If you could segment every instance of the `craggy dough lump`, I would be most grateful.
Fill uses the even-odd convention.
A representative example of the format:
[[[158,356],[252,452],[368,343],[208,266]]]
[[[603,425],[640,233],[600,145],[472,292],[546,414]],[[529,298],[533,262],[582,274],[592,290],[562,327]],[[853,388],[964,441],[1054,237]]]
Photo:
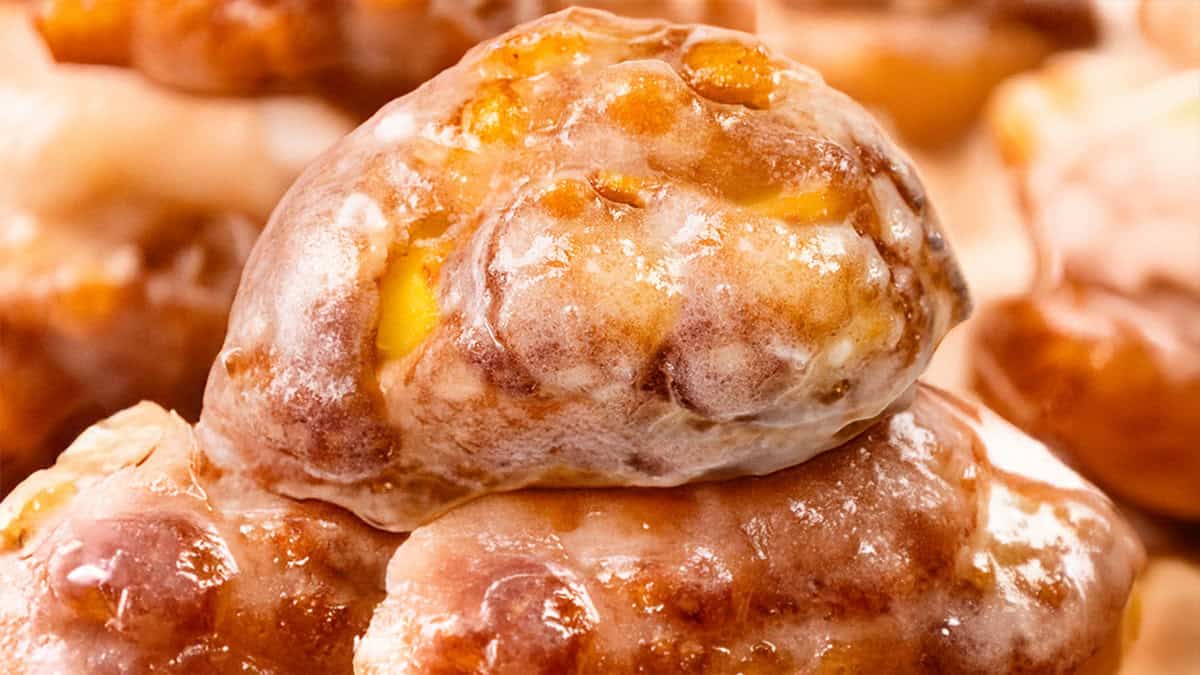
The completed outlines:
[[[745,33],[625,19],[589,10],[567,10],[475,47],[461,63],[383,110],[307,171],[280,205],[250,261],[207,395],[201,433],[219,458],[242,463],[286,495],[332,500],[387,529],[407,530],[470,496],[528,485],[673,485],[700,479],[767,473],[798,463],[851,437],[905,395],[944,334],[968,312],[966,288],[913,170],[860,107],[828,87],[811,71],[776,56]]]

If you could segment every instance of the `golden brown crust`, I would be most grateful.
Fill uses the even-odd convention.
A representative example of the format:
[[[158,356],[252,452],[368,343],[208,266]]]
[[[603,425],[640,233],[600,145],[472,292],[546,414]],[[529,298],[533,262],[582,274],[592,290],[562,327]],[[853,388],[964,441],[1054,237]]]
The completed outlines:
[[[1155,289],[1132,297],[1093,286],[1067,285],[1053,292],[1005,301],[984,309],[975,328],[973,366],[975,386],[987,403],[1023,428],[1069,453],[1083,470],[1107,488],[1141,506],[1173,516],[1200,519],[1200,454],[1194,446],[1200,427],[1200,298],[1178,289]]]
[[[321,103],[288,99],[204,101],[164,91],[118,69],[63,66],[52,63],[16,5],[0,7],[0,141],[9,150],[0,166],[0,492],[5,492],[32,469],[48,464],[86,424],[142,399],[152,399],[195,417],[210,362],[219,348],[238,275],[260,224],[304,163],[349,128],[348,120]]]
[[[388,566],[388,593],[355,655],[356,673],[754,672],[759,673],[1072,673],[1116,634],[1125,600],[1143,555],[1135,537],[1105,498],[1052,458],[1046,449],[993,416],[924,387],[910,410],[892,415],[850,443],[794,468],[764,477],[660,490],[532,491],[485,497],[415,531]]]
[[[420,0],[400,2],[375,0],[109,0],[100,3],[77,0],[39,0],[34,3],[36,24],[59,61],[129,65],[162,83],[192,91],[223,94],[246,94],[267,91],[317,91],[367,112],[409,90],[456,62],[471,46],[519,24],[576,3],[636,16],[658,16],[684,22],[702,22],[751,30],[754,26],[754,0],[670,0],[648,4],[639,0],[549,0],[515,1]]]
[[[746,34],[633,20],[577,9],[545,18],[476,48],[458,65],[386,108],[306,173],[277,209],[244,276],[223,354],[214,368],[201,427],[208,441],[289,495],[329,499],[388,529],[408,529],[469,496],[527,485],[672,485],[696,479],[764,473],[794,464],[851,436],[904,395],[946,331],[966,315],[969,302],[955,263],[913,170],[862,110],[795,64],[775,57]]]
[[[1055,50],[1092,44],[1098,39],[1098,16],[1088,0],[964,0],[829,2],[822,0],[776,0],[765,3],[759,25],[767,41],[792,57],[819,70],[830,83],[891,120],[905,140],[929,147],[957,141],[979,114],[992,88],[1008,77],[1038,64]]]
[[[382,597],[384,563],[401,538],[373,531],[342,511],[319,504],[300,504],[272,497],[238,479],[221,475],[196,450],[191,430],[184,421],[151,404],[140,404],[90,429],[62,455],[56,467],[33,475],[0,505],[0,663],[6,673],[189,672],[302,672],[349,673],[354,638],[364,630],[375,603]]]

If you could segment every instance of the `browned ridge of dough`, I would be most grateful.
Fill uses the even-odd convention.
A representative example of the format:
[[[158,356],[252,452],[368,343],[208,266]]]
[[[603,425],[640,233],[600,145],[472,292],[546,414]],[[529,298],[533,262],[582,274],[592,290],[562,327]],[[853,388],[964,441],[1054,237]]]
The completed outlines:
[[[1112,639],[1143,554],[1136,538],[1103,495],[1070,472],[1043,447],[989,413],[924,386],[909,410],[889,416],[851,442],[799,466],[765,477],[664,489],[526,491],[485,497],[415,531],[389,564],[387,595],[355,655],[356,674],[634,672],[827,674],[844,673],[1075,673]]]
[[[89,428],[51,469],[32,475],[0,505],[0,671],[13,675],[138,672],[219,673],[272,672],[350,673],[354,641],[365,629],[373,609],[383,596],[384,565],[403,537],[377,532],[336,507],[281,499],[213,468],[196,448],[192,430],[182,419],[146,402]]]
[[[387,529],[407,530],[471,496],[529,485],[665,485],[779,470],[844,442],[905,396],[942,336],[970,310],[961,275],[912,168],[862,109],[801,66],[776,56],[748,35],[713,28],[631,20],[589,10],[570,10],[531,23],[473,49],[462,62],[384,109],[308,170],[278,207],[246,270],[222,355],[213,369],[200,431],[221,463],[237,462],[282,493],[330,500]]]

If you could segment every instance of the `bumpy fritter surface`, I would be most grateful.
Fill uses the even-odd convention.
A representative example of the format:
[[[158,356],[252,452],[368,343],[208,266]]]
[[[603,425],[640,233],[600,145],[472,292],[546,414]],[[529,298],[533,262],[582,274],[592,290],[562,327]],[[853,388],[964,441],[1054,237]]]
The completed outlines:
[[[1071,673],[1089,659],[1112,636],[1143,553],[1134,535],[1103,496],[1054,459],[1045,448],[994,416],[925,386],[909,410],[891,415],[848,444],[794,468],[767,476],[660,490],[530,491],[485,497],[415,531],[388,566],[388,594],[355,654],[356,673],[547,673],[586,672],[807,673]]]
[[[889,117],[907,141],[923,145],[938,145],[956,141],[977,117],[993,87],[1011,75],[1034,66],[1056,50],[1093,44],[1099,35],[1098,18],[1089,0],[764,0],[760,14],[760,30],[768,42],[799,61],[815,67],[834,86]]]
[[[327,498],[388,529],[409,529],[457,502],[486,492],[529,485],[658,485],[774,471],[839,444],[906,394],[946,331],[967,314],[967,296],[951,253],[911,168],[858,106],[827,87],[810,71],[774,56],[746,34],[567,10],[484,44],[422,88],[388,106],[310,169],[282,201],[247,267],[223,351],[209,382],[201,431],[218,453],[290,495]]]
[[[1200,96],[1195,87],[1199,71],[1156,77],[1140,67],[1128,72],[1106,68],[1110,60],[1079,58],[1059,63],[1041,76],[1010,85],[997,105],[996,118],[1000,140],[1023,174],[1025,200],[1041,252],[1043,274],[1033,295],[987,307],[976,326],[972,359],[976,387],[991,405],[1026,429],[1066,451],[1105,486],[1140,506],[1178,517],[1200,518],[1200,455],[1195,440],[1200,432],[1200,214],[1200,165],[1194,158],[1200,155]]]
[[[471,46],[519,24],[572,5],[587,5],[634,16],[654,16],[684,22],[698,22],[753,30],[755,0],[584,0],[450,0],[110,0],[37,0],[34,4],[37,23],[58,60],[134,66],[152,78],[175,87],[210,93],[249,93],[267,90],[314,90],[370,110],[411,89],[457,61]]]
[[[136,75],[111,69],[54,65],[16,5],[0,6],[0,144],[5,150],[0,166],[0,483],[3,492],[32,469],[47,464],[86,424],[146,397],[196,416],[205,377],[220,344],[238,275],[260,225],[304,163],[350,128],[351,123],[322,104],[294,99],[268,99],[255,102],[203,101],[149,87]]]
[[[214,470],[196,449],[191,430],[183,420],[147,402],[88,429],[51,469],[33,474],[0,505],[0,671],[13,674],[34,673],[202,672],[207,673],[284,672],[349,673],[354,639],[366,629],[373,608],[383,595],[384,565],[400,538],[374,531],[339,509],[314,503],[289,502]]]

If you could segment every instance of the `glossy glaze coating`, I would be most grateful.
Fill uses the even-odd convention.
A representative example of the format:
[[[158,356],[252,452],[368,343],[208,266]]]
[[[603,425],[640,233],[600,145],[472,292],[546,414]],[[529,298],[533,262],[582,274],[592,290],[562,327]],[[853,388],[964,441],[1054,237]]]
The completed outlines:
[[[384,564],[401,539],[372,530],[338,508],[285,501],[213,469],[196,449],[190,427],[178,417],[146,402],[88,429],[52,468],[32,475],[0,504],[0,671],[16,675],[156,672],[203,673],[349,673],[354,638],[365,629],[373,607],[382,598]]]
[[[590,672],[794,673],[1075,673],[1114,633],[1143,554],[1135,536],[1102,495],[1053,458],[1045,448],[991,414],[924,386],[909,410],[891,415],[851,442],[797,467],[764,477],[660,490],[531,491],[485,497],[415,531],[388,566],[388,594],[355,654],[356,674]]]
[[[989,404],[1023,427],[1070,454],[1082,469],[1109,489],[1144,508],[1181,518],[1200,519],[1200,456],[1195,441],[1200,430],[1200,195],[1195,188],[1200,182],[1200,93],[1196,89],[1200,71],[1164,72],[1161,63],[1081,56],[1056,62],[1044,72],[1006,86],[993,114],[998,140],[1018,170],[1042,267],[1032,295],[986,307],[975,331],[972,367],[976,387]]]
[[[836,446],[905,395],[946,331],[965,316],[969,304],[956,265],[912,169],[859,106],[823,85],[811,71],[774,56],[746,34],[568,10],[478,46],[463,62],[384,109],[306,173],[277,209],[243,279],[224,349],[210,380],[200,432],[225,462],[247,467],[284,494],[331,500],[388,529],[405,530],[474,495],[529,485],[660,485],[774,471]]]
[[[981,111],[993,87],[1012,75],[1035,66],[1056,50],[1089,45],[1097,40],[1099,30],[1097,14],[1088,0],[765,0],[760,11],[760,31],[769,43],[803,63],[813,66],[833,85],[889,118],[906,141],[925,146],[945,145],[959,140]]]
[[[18,4],[0,5],[0,173],[0,494],[35,467],[47,465],[87,423],[148,397],[196,416],[209,363],[219,348],[238,275],[258,229],[283,191],[312,157],[350,128],[349,122],[322,103],[280,97],[255,101],[205,101],[166,92],[118,69],[55,65],[30,27]]]
[[[242,94],[276,90],[313,90],[369,112],[456,62],[471,46],[524,22],[572,5],[587,5],[633,16],[649,16],[753,30],[755,0],[588,0],[581,2],[566,0],[337,0],[105,0],[35,0],[36,22],[58,60],[131,65],[158,82],[193,91]]]

